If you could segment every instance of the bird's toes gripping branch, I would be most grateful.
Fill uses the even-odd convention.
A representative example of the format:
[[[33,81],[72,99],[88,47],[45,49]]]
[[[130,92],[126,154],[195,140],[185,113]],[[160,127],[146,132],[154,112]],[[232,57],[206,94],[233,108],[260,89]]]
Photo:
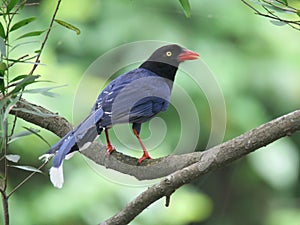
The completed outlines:
[[[115,147],[114,148],[111,144],[107,144],[106,153],[107,156],[109,156],[112,152],[116,150]]]
[[[144,152],[142,157],[138,159],[138,164],[140,164],[146,159],[152,159],[148,152],[146,151],[148,150],[144,150],[143,148]]]

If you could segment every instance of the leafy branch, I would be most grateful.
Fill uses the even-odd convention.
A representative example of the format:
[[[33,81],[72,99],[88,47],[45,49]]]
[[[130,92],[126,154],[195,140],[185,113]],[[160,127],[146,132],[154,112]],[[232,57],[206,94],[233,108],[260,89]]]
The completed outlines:
[[[34,75],[34,71],[40,63],[40,57],[47,41],[60,4],[61,0],[58,0],[55,10],[40,49],[33,55],[27,53],[15,59],[10,57],[10,53],[15,49],[30,42],[22,42],[24,38],[38,36],[44,33],[45,30],[25,32],[21,36],[15,37],[14,33],[35,21],[37,17],[30,17],[16,21],[16,19],[22,9],[27,5],[25,0],[3,0],[0,6],[0,14],[2,19],[0,21],[0,41],[5,50],[1,49],[0,76],[0,93],[1,99],[0,106],[1,128],[1,152],[0,159],[3,163],[3,174],[0,179],[0,192],[2,197],[2,201],[4,218],[4,224],[9,225],[9,215],[8,202],[13,193],[14,193],[35,174],[41,172],[40,169],[46,164],[42,164],[38,169],[28,166],[16,165],[21,157],[18,155],[10,155],[9,145],[14,141],[24,136],[34,134],[41,138],[34,129],[24,128],[25,131],[15,135],[15,129],[17,121],[16,115],[10,123],[9,114],[12,109],[21,98],[23,93],[28,86],[36,82],[40,75]],[[24,179],[8,193],[8,171],[9,167],[12,167],[32,172]],[[26,74],[12,76],[11,71],[12,67],[21,63],[32,63],[33,66],[30,72]],[[19,44],[14,45],[10,44],[12,39]],[[30,61],[35,58],[34,62]]]
[[[299,9],[292,5],[292,1],[286,0],[262,0],[250,1],[252,2],[245,0],[241,0],[244,4],[253,10],[255,14],[272,19],[271,22],[275,25],[281,26],[286,25],[288,25],[293,28],[297,30],[300,30],[300,9]]]

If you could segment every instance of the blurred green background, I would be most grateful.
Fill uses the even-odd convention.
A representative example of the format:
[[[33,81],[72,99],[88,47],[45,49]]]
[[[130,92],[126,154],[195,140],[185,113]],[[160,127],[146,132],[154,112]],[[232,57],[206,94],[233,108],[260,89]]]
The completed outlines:
[[[224,140],[230,139],[274,118],[299,108],[300,89],[299,32],[287,26],[274,26],[268,19],[257,16],[248,8],[239,1],[232,1],[191,0],[192,18],[186,18],[177,0],[149,1],[126,0],[122,1],[110,0],[62,0],[57,18],[70,22],[81,29],[80,36],[55,24],[42,57],[43,66],[38,67],[37,74],[42,74],[42,79],[55,82],[54,84],[42,83],[35,86],[68,85],[54,91],[60,96],[54,98],[38,95],[25,95],[26,99],[60,114],[76,124],[88,113],[92,103],[104,84],[104,80],[96,76],[89,78],[91,87],[100,89],[96,94],[86,89],[86,98],[75,102],[83,109],[74,111],[74,98],[84,73],[91,63],[104,53],[121,45],[135,41],[154,40],[178,43],[199,53],[214,75],[224,95],[227,115],[227,122]],[[298,225],[300,220],[300,200],[299,161],[300,135],[296,134],[290,137],[282,139],[241,159],[178,190],[172,195],[170,208],[164,208],[164,198],[152,205],[134,220],[131,224],[210,225],[253,225],[257,224],[272,225]],[[11,224],[55,224],[59,225],[96,224],[113,215],[147,187],[158,181],[142,182],[133,181],[131,186],[128,177],[114,173],[110,179],[112,171],[100,168],[91,167],[83,156],[77,154],[72,160],[65,162],[65,183],[63,189],[59,190],[52,187],[45,168],[45,175],[37,175],[24,185],[10,200]],[[201,126],[197,149],[204,150],[210,134],[211,124],[211,113],[204,93],[187,88],[192,84],[186,83],[187,92],[196,103]],[[22,155],[21,164],[38,166],[40,163],[37,158],[47,150],[47,145],[34,136],[21,139],[12,145],[11,152]],[[44,0],[37,6],[26,7],[18,18],[35,16],[39,19],[32,24],[30,29],[45,29],[48,25],[56,3],[52,0]],[[39,48],[43,37],[27,39],[38,41],[22,47],[13,53],[16,57]],[[19,183],[28,173],[11,167],[10,172],[10,188]],[[169,126],[177,115],[172,107],[161,116]],[[169,138],[158,149],[173,145],[180,131],[171,129],[173,139]],[[52,145],[59,139],[53,134],[44,130],[40,132]],[[31,65],[21,65],[15,72],[21,74],[30,69]],[[22,131],[22,126],[36,127],[20,120],[18,124],[18,130]],[[144,136],[149,137],[149,127],[144,125]],[[183,82],[182,74],[178,74],[177,81]]]

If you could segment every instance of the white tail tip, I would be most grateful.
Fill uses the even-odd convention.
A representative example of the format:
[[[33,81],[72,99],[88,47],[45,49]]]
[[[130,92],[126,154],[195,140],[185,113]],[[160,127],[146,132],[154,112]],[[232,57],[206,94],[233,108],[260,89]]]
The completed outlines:
[[[62,188],[64,181],[63,172],[63,168],[61,164],[58,168],[56,167],[51,167],[50,172],[50,179],[52,183],[54,186],[54,187],[58,188]]]

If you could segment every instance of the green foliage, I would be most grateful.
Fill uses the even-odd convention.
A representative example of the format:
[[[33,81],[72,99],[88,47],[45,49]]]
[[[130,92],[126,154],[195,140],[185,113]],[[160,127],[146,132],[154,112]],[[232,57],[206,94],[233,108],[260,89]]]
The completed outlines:
[[[189,0],[179,0],[180,3],[187,18],[189,18],[191,15],[191,9],[190,5]]]
[[[42,171],[36,168],[31,166],[21,165],[10,165],[8,166],[16,168],[18,169],[27,171],[32,172],[43,173]]]
[[[29,17],[31,18],[27,18],[20,21],[16,23],[11,27],[9,31],[11,32],[16,30],[27,25],[37,19],[34,17]]]
[[[55,19],[55,22],[64,27],[70,30],[75,31],[78,36],[81,32],[80,29],[73,25],[65,21],[59,20],[60,19]]]
[[[30,178],[36,173],[42,173],[42,171],[30,165],[20,165],[21,154],[13,154],[11,151],[11,145],[23,139],[29,135],[33,134],[44,142],[49,145],[47,141],[40,135],[36,129],[23,127],[23,131],[16,133],[16,127],[17,117],[10,116],[11,110],[20,111],[24,109],[16,107],[21,97],[27,90],[28,86],[38,82],[39,75],[34,74],[35,69],[40,65],[39,58],[46,40],[44,38],[44,44],[33,54],[27,50],[22,52],[18,51],[21,56],[12,52],[24,45],[33,42],[19,42],[20,39],[27,38],[36,38],[42,34],[47,30],[33,30],[29,25],[34,21],[36,21],[36,17],[29,17],[23,18],[19,16],[25,5],[26,1],[11,0],[9,1],[2,1],[0,7],[1,22],[0,25],[1,56],[0,67],[0,97],[1,137],[0,142],[1,146],[0,153],[0,162],[3,169],[0,173],[0,190],[4,204],[3,210],[3,214],[7,216],[2,218],[5,225],[9,225],[9,220],[8,201],[11,195],[15,192]],[[31,173],[17,183],[12,184],[16,178],[11,178],[8,172],[11,168],[15,168]],[[38,88],[29,90],[34,93],[41,93],[48,96],[55,96],[50,92],[53,88]],[[22,75],[16,75],[16,68],[22,64],[32,65],[32,69],[26,73],[23,68]],[[12,186],[12,190],[8,190],[8,186]],[[49,35],[50,28],[47,31]]]
[[[22,35],[17,38],[18,39],[29,37],[39,36],[40,35],[46,31],[47,30],[43,30],[41,31],[33,31],[26,33]]]
[[[272,22],[272,24],[280,26],[284,25],[288,25],[297,30],[300,30],[300,25],[299,16],[300,18],[299,9],[299,5],[294,2],[295,1],[281,0],[274,1],[264,0],[260,0],[252,1],[242,0],[242,2],[243,2],[253,10],[254,10],[256,14],[269,18],[274,19],[270,21]]]
[[[40,131],[38,129],[30,128],[28,128],[24,127],[25,131],[24,131],[17,133],[14,134],[10,137],[9,142],[10,143],[11,143],[23,137],[34,134],[36,134]]]
[[[20,91],[24,90],[26,86],[27,86],[37,81],[35,80],[41,76],[37,75],[26,75],[26,76],[22,78],[22,80],[16,83],[15,83],[11,85],[16,87],[11,91],[10,90],[9,94],[14,95],[16,95],[20,93]],[[19,75],[18,77],[20,77]]]
[[[0,23],[0,37],[4,39],[5,39],[5,33],[4,28],[1,22]]]
[[[11,12],[19,1],[20,0],[10,0],[8,6],[7,7],[7,11],[8,13]]]

